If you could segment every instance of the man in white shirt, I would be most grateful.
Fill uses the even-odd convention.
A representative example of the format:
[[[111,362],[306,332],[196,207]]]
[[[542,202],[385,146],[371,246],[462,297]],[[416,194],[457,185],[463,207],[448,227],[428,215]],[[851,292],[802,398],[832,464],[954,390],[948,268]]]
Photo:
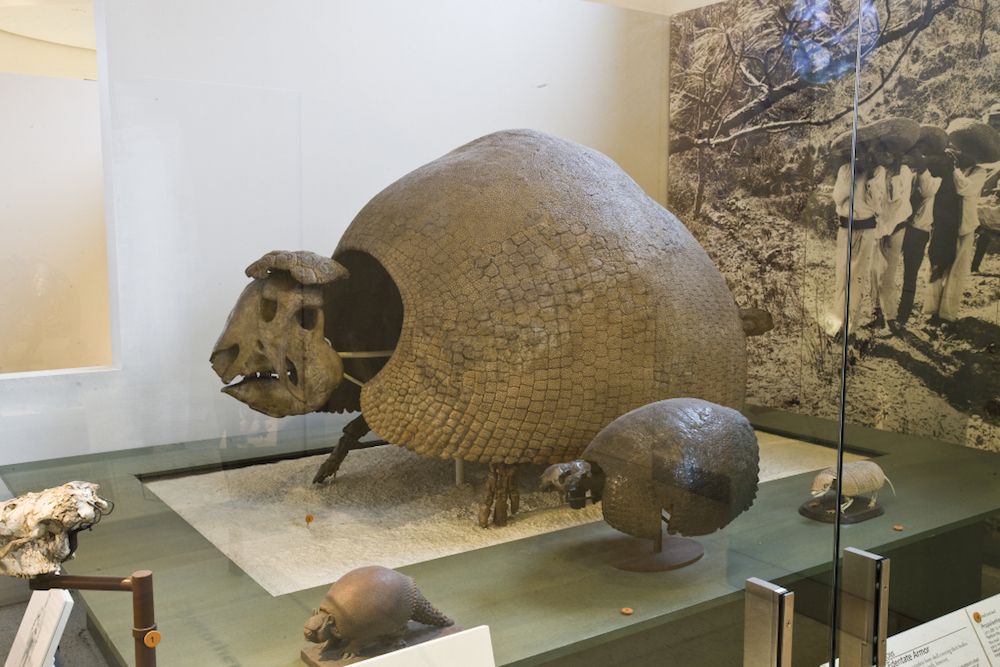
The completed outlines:
[[[972,263],[972,272],[978,273],[983,259],[997,238],[1000,238],[1000,229],[988,228],[981,218],[981,225],[978,230],[974,255]],[[984,114],[983,122],[996,131],[1000,132],[1000,104],[995,104]],[[988,178],[984,187],[984,192],[994,197],[1000,197],[1000,192],[997,192],[1000,169]],[[994,204],[998,203],[994,199]]]
[[[955,189],[961,199],[961,217],[958,234],[955,258],[950,268],[940,281],[931,284],[929,291],[929,309],[932,315],[946,321],[954,321],[958,319],[958,312],[971,272],[975,240],[975,231],[979,226],[978,207],[984,184],[995,169],[995,165],[978,165],[970,162],[970,158],[959,154],[958,163],[953,173]]]
[[[886,193],[886,173],[884,167],[877,166],[874,157],[859,152],[854,172],[853,225],[849,236],[848,224],[851,212],[852,165],[848,162],[839,168],[833,192],[833,197],[839,221],[839,227],[837,236],[835,285],[834,298],[826,318],[825,329],[830,336],[837,335],[844,327],[848,267],[847,258],[850,245],[851,298],[849,316],[849,330],[856,326],[865,285],[870,277],[870,268],[876,244],[875,234],[877,222],[876,217],[882,206]]]
[[[879,251],[872,263],[872,294],[876,309],[875,319],[870,325],[879,328],[889,325],[895,327],[902,288],[899,278],[899,269],[902,262],[902,249],[906,224],[913,212],[911,197],[913,173],[907,165],[903,164],[900,156],[891,156],[887,180],[887,189],[882,208],[877,214],[876,236]]]
[[[997,189],[997,173],[987,181],[984,187],[984,197],[988,195],[993,198],[990,204],[992,211],[992,224],[988,223],[989,218],[984,219],[982,210],[980,210],[980,220],[981,224],[977,232],[974,255],[971,268],[973,273],[979,273],[982,262],[997,238],[1000,238],[1000,228],[996,227],[997,217],[996,211],[1000,209],[1000,193]]]

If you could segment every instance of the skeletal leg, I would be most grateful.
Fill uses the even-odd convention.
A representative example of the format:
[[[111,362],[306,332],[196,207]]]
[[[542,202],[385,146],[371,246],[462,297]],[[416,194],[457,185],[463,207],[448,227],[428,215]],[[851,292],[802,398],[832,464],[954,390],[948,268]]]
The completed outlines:
[[[520,499],[519,490],[517,480],[517,466],[510,466],[510,481],[508,489],[508,495],[510,506],[510,514],[513,515],[518,512]]]
[[[507,524],[508,514],[515,514],[519,507],[519,495],[516,478],[517,465],[497,463],[491,464],[489,474],[481,501],[478,518],[480,527],[488,527],[491,513],[493,517],[494,526],[503,526]]]
[[[852,505],[855,499],[854,497],[846,497],[844,502],[841,505],[840,509],[841,513],[846,513],[847,509]]]
[[[331,452],[328,458],[320,467],[313,479],[313,483],[321,483],[330,476],[335,476],[348,452],[353,449],[363,448],[369,445],[361,445],[359,440],[371,431],[362,415],[349,422],[345,427],[341,438]]]
[[[479,527],[486,528],[489,524],[489,520],[496,493],[496,478],[494,474],[494,464],[490,465],[490,473],[487,478],[480,504],[478,519]]]
[[[875,507],[877,503],[878,492],[873,492],[871,495],[870,500],[867,506],[868,509],[871,509]]]

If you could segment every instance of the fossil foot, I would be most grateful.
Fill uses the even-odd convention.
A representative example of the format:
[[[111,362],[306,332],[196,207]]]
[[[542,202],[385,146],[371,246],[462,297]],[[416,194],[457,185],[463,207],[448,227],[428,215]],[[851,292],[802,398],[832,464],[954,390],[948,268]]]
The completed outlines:
[[[332,450],[327,460],[323,462],[313,479],[313,484],[320,484],[331,476],[335,477],[348,452],[354,449],[359,449],[385,443],[381,441],[370,443],[361,443],[360,439],[369,433],[370,429],[363,415],[359,415],[345,426],[343,433],[337,444]]]
[[[325,481],[328,477],[335,476],[350,449],[343,437],[333,449],[328,457],[322,464],[312,480],[314,484],[319,484]]]
[[[517,485],[517,466],[512,464],[495,463],[490,465],[490,469],[485,488],[480,504],[478,519],[480,527],[485,528],[489,526],[491,514],[493,525],[500,527],[505,526],[509,515],[515,514],[519,508],[519,493]]]

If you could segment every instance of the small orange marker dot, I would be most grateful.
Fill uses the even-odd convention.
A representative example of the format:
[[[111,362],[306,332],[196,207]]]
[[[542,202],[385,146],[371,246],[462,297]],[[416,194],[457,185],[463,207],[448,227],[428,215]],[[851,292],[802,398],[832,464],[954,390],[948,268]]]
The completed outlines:
[[[894,524],[892,528],[893,528],[894,531],[899,532],[903,531],[904,530],[904,526],[900,524]]]
[[[306,516],[305,514],[305,522],[307,526],[313,522],[315,517],[311,514],[307,514]]]
[[[977,623],[981,623],[982,621],[982,617],[980,613],[978,612],[973,612],[972,616],[974,621]]]
[[[634,612],[633,608],[627,607],[623,607],[620,611],[621,614],[627,616],[631,616]]]

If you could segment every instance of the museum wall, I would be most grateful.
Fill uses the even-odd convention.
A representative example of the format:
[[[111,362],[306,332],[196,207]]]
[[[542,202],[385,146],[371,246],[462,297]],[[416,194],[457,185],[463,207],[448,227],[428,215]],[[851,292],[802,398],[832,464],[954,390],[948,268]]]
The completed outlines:
[[[7,159],[0,161],[0,180],[5,190],[0,202],[0,232],[4,240],[0,248],[0,318],[0,373],[107,365],[112,361],[109,310],[98,87],[94,81],[0,73],[0,141]],[[3,52],[3,65],[10,64],[9,53]]]
[[[243,267],[268,250],[303,248],[329,254],[356,211],[379,190],[408,171],[480,135],[507,127],[534,127],[589,145],[613,156],[654,198],[665,195],[665,18],[587,2],[514,0],[468,3],[461,0],[352,2],[160,2],[144,0],[130,3],[98,3],[99,32],[106,32],[100,80],[103,92],[110,231],[116,250],[110,262],[118,350],[112,370],[0,381],[0,439],[8,462],[283,429],[293,434],[308,427],[303,419],[270,420],[221,394],[207,357],[244,282]]]

